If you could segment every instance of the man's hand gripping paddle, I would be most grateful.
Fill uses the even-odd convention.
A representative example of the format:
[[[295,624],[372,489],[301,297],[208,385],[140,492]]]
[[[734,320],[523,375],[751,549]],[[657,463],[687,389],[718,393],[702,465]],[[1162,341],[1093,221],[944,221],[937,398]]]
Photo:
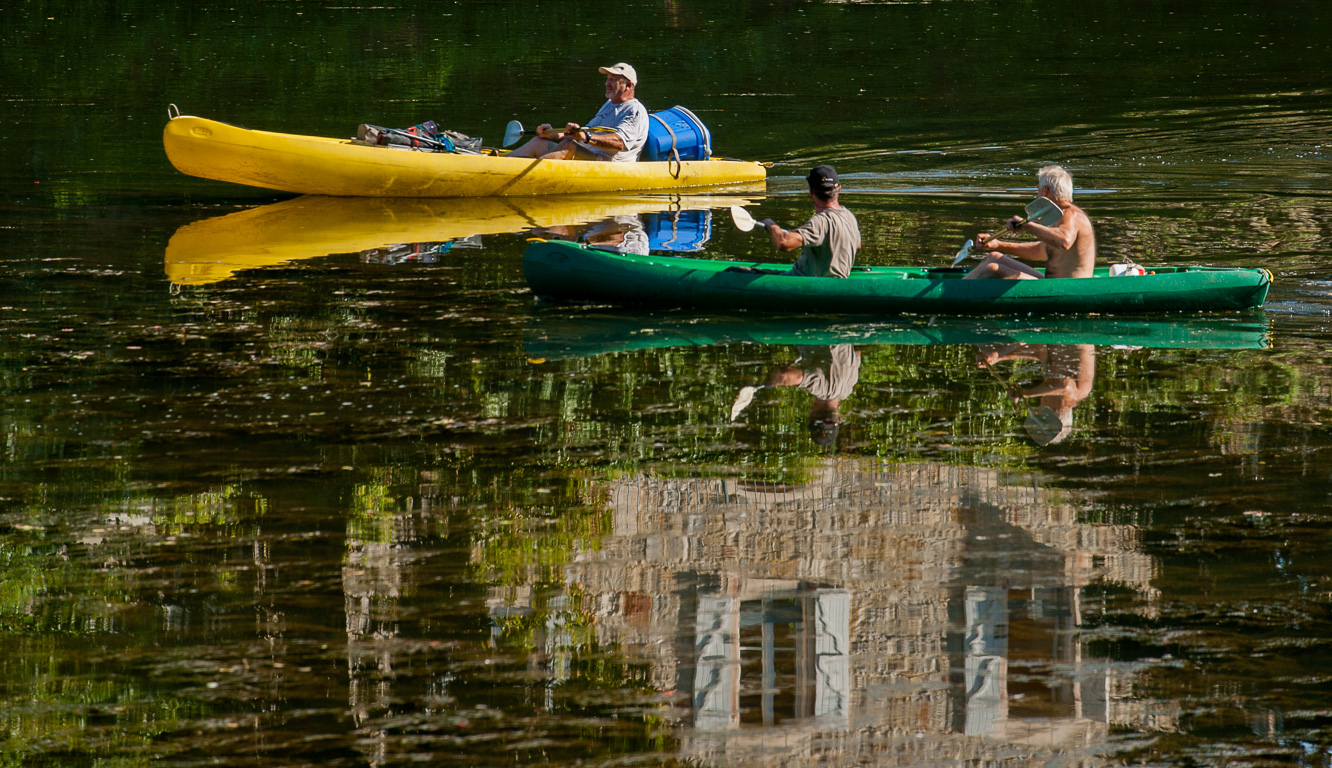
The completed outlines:
[[[1056,225],[1062,220],[1063,212],[1054,202],[1044,197],[1039,197],[1029,202],[1025,207],[1026,216],[1018,222],[1015,228],[1019,228],[1029,222],[1034,222],[1048,227]],[[955,267],[968,257],[976,250],[987,250],[989,245],[998,239],[997,235],[978,246],[969,238],[954,257],[951,266]]]
[[[535,135],[538,133],[534,130],[530,131],[524,129],[521,123],[517,120],[513,120],[508,123],[501,146],[506,148],[518,142],[519,139],[526,135]],[[614,132],[613,129],[601,126],[596,126],[590,127],[584,126],[579,130],[586,133],[603,133]]]

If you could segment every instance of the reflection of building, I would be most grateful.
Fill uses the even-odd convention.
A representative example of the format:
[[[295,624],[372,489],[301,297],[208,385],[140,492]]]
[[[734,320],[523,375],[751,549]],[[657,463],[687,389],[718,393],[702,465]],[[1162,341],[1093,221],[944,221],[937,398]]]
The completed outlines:
[[[415,535],[410,516],[395,515],[378,508],[382,501],[373,494],[362,491],[359,501],[366,509],[349,520],[342,576],[347,639],[348,707],[354,722],[359,728],[390,708],[395,656],[402,650],[397,629],[405,572],[410,570],[413,550],[404,544]],[[373,766],[385,762],[388,738],[384,729],[375,727],[362,732],[358,745]]]
[[[890,764],[969,760],[992,754],[996,742],[1015,757],[1089,752],[1107,740],[1110,722],[1141,716],[1126,694],[1130,680],[1125,669],[1106,661],[1089,662],[1082,657],[1080,588],[1094,582],[1115,582],[1149,595],[1150,560],[1133,550],[1134,532],[1127,527],[1079,525],[1074,500],[993,471],[938,465],[871,467],[852,461],[832,462],[810,482],[798,486],[701,479],[626,478],[603,489],[614,518],[614,531],[566,567],[566,580],[596,605],[596,639],[648,658],[656,688],[673,694],[682,757],[713,764],[871,761]]]

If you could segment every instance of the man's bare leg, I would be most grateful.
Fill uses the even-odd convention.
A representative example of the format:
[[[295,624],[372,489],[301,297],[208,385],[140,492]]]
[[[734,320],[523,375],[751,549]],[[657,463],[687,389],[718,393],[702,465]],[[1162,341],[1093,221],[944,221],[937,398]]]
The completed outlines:
[[[577,159],[577,146],[572,140],[566,139],[558,143],[553,150],[541,155],[541,159],[548,160],[570,160]]]
[[[575,160],[594,161],[608,159],[590,150],[583,144],[571,138],[565,138],[553,150],[541,156],[542,159],[553,160]]]
[[[518,158],[538,158],[552,151],[557,145],[556,143],[539,136],[531,139],[520,147],[511,151],[507,156]]]
[[[1041,279],[1041,275],[1033,269],[1011,258],[999,253],[991,252],[984,261],[965,276],[964,279]]]

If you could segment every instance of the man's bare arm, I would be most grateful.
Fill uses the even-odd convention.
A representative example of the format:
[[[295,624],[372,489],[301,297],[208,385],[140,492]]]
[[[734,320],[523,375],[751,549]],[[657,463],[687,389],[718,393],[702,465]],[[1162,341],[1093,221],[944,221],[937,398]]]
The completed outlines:
[[[1079,235],[1080,214],[1073,212],[1069,214],[1064,216],[1056,227],[1047,227],[1035,222],[1027,222],[1023,229],[1037,238],[1040,242],[1061,250],[1071,250]]]
[[[610,132],[602,133],[587,133],[587,143],[598,148],[605,149],[611,149],[617,151],[625,151],[627,147],[622,137],[618,133]]]
[[[773,245],[782,251],[791,251],[802,247],[804,243],[803,238],[796,232],[784,230],[771,219],[765,219],[762,224],[770,235]]]
[[[1017,258],[1034,261],[1044,261],[1048,259],[1048,254],[1043,243],[1028,241],[1021,242],[1003,241],[992,241],[989,245],[989,249]],[[980,233],[977,237],[977,242],[984,243],[989,238],[994,236],[989,233]]]

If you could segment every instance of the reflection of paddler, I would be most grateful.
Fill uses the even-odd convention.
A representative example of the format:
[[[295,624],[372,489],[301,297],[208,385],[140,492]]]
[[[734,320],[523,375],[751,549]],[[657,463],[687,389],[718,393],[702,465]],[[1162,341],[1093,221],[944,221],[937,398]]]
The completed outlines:
[[[810,409],[809,429],[812,440],[820,446],[831,446],[836,440],[841,422],[840,403],[851,394],[857,382],[861,355],[850,343],[829,347],[798,347],[800,368],[794,364],[776,369],[769,376],[765,386],[795,386],[808,392],[816,399]]]
[[[565,225],[543,228],[532,233],[547,238],[583,242],[596,247],[612,249],[618,252],[641,255],[648,255],[650,250],[650,241],[641,219],[637,214],[626,214],[611,217],[584,227]]]
[[[666,210],[702,210],[728,207],[738,201],[735,196],[596,195],[520,198],[401,199],[306,196],[183,225],[171,238],[165,252],[165,272],[173,284],[200,285],[225,280],[237,271],[341,253],[357,253],[398,243],[432,243],[454,241],[475,235],[523,232],[535,228],[559,225],[580,225],[618,215],[650,213]],[[762,191],[761,185],[737,191]]]
[[[583,236],[584,241],[591,245],[610,246],[624,253],[643,255],[649,254],[649,241],[647,233],[639,216],[634,213],[620,216],[615,216],[593,225]]]
[[[977,355],[979,364],[988,367],[1005,360],[1026,359],[1041,361],[1043,374],[1042,381],[1029,388],[1012,387],[1010,394],[1016,402],[1034,398],[1040,405],[1053,411],[1057,417],[1059,426],[1057,430],[1029,429],[1032,438],[1040,445],[1054,444],[1065,440],[1073,429],[1073,409],[1090,395],[1095,378],[1095,347],[1090,344],[1068,345],[1038,345],[1014,344],[1001,347],[985,347],[978,349]]]

